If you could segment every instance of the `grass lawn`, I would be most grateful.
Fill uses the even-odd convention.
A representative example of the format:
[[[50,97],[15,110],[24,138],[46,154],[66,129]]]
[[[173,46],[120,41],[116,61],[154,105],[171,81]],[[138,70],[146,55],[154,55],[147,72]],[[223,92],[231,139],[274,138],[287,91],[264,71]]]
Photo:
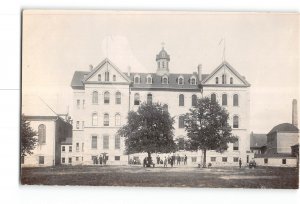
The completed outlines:
[[[204,169],[192,167],[181,168],[183,167],[165,168],[160,167],[150,168],[144,168],[140,166],[107,166],[103,167],[99,166],[59,166],[59,167],[21,168],[21,183],[32,185],[80,185],[103,186],[129,186],[174,187],[189,187],[222,188],[282,188],[293,189],[298,188],[298,168],[293,168],[260,167],[255,169],[230,167]]]

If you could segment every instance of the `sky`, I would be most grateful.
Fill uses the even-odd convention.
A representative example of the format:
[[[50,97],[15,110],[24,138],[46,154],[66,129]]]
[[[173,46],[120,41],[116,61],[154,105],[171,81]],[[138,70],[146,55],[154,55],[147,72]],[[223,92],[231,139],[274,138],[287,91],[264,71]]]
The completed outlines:
[[[224,43],[220,40],[225,39],[226,44],[225,59],[251,84],[250,91],[250,131],[257,133],[268,133],[272,127],[280,123],[287,122],[291,123],[292,117],[292,99],[299,99],[299,18],[296,14],[238,13],[227,13],[145,12],[129,12],[67,11],[25,11],[23,16],[22,59],[22,96],[38,95],[59,113],[66,112],[71,103],[72,95],[71,80],[75,71],[88,71],[90,64],[96,67],[106,56],[122,71],[127,72],[129,65],[132,72],[156,72],[155,56],[161,50],[162,42],[171,59],[169,66],[171,73],[188,73],[197,72],[197,64],[202,64],[204,74],[210,74],[222,61]]]

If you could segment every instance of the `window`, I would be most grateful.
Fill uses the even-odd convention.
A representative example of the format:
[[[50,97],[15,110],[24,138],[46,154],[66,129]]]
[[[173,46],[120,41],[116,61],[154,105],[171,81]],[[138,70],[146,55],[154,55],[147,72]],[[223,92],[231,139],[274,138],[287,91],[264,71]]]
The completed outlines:
[[[215,78],[215,83],[218,84],[219,82],[218,81],[218,77]]]
[[[120,137],[121,136],[117,135],[115,137],[115,149],[120,149]]]
[[[192,106],[196,106],[197,104],[197,97],[194,93],[192,96]]]
[[[166,76],[165,75],[162,79],[162,84],[168,84],[168,77]]]
[[[113,75],[113,81],[116,81],[116,75]]]
[[[65,161],[65,157],[62,157],[62,162],[64,165]]]
[[[149,76],[147,78],[147,84],[152,84],[152,78],[153,77]]]
[[[46,126],[44,124],[40,124],[38,127],[38,140],[39,144],[45,144],[46,142]]]
[[[72,146],[69,146],[69,152],[72,152]]]
[[[134,105],[139,105],[140,103],[140,97],[139,93],[135,93],[134,98]]]
[[[239,99],[237,94],[234,94],[233,97],[233,106],[238,106],[239,104]]]
[[[179,77],[178,82],[179,85],[183,85],[184,84],[184,80],[183,77]]]
[[[121,117],[119,113],[118,112],[115,116],[115,126],[120,126],[121,124]]]
[[[84,152],[84,143],[82,143],[82,152]]]
[[[134,79],[134,83],[137,84],[141,83],[140,82],[140,77],[138,76],[137,75]]]
[[[117,104],[121,104],[121,93],[119,92],[117,92],[116,95],[115,103]]]
[[[76,161],[79,161],[79,157],[76,157]]]
[[[179,128],[184,128],[184,116],[179,116]]]
[[[179,106],[184,106],[184,96],[185,95],[181,94],[179,96]]]
[[[72,158],[70,158],[72,157],[68,158],[68,163],[71,164],[72,162]]]
[[[93,113],[92,116],[92,126],[97,126],[98,124],[98,118],[97,113]]]
[[[239,117],[238,116],[234,116],[233,119],[233,128],[239,128]]]
[[[184,138],[179,138],[178,142],[178,146],[179,150],[184,150]]]
[[[233,79],[234,78],[230,77],[230,84],[233,84]]]
[[[104,137],[103,135],[103,149],[109,149],[109,136],[105,135]]]
[[[76,121],[76,129],[79,129],[79,121]]]
[[[105,73],[105,81],[108,82],[109,80],[109,72],[107,70]]]
[[[239,160],[239,158],[238,157],[234,157],[233,160],[233,162],[238,162]]]
[[[192,85],[196,85],[196,80],[193,76],[190,81],[191,86]]]
[[[98,81],[101,81],[101,74],[98,74]]]
[[[85,100],[83,100],[82,103],[82,109],[86,108],[85,107]]]
[[[104,120],[103,123],[104,121],[104,126],[109,126],[109,114],[105,113],[107,114],[104,114]]]
[[[65,146],[62,146],[62,152],[65,152]]]
[[[227,105],[227,94],[222,94],[222,105]]]
[[[216,94],[214,93],[212,94],[211,95],[211,102],[216,103]]]
[[[211,157],[211,162],[216,162],[216,157]]]
[[[152,94],[148,93],[150,94],[147,94],[147,102],[148,104],[152,104]]]
[[[237,150],[235,151],[239,150],[239,140],[238,140],[234,143],[233,144],[233,150]]]
[[[193,163],[197,162],[197,157],[191,157]]]
[[[76,151],[79,151],[79,143],[76,143]]]
[[[91,146],[93,146],[90,148],[94,149],[97,149],[97,136],[92,136],[92,142]]]
[[[104,95],[104,104],[109,104],[110,100],[110,96],[109,92],[105,92]]]
[[[282,164],[286,164],[286,159],[282,159]]]
[[[115,160],[118,161],[120,160],[120,156],[115,156]]]
[[[165,63],[166,62],[162,61],[162,67],[165,68]]]
[[[21,156],[21,164],[24,164],[25,157],[23,156]]]
[[[80,109],[80,100],[77,100],[77,109]]]
[[[226,75],[224,73],[222,76],[222,84],[227,84]]]
[[[268,158],[264,158],[264,164],[268,164]]]
[[[44,156],[39,156],[39,164],[44,164]]]
[[[92,100],[93,105],[94,104],[98,104],[98,92],[97,91],[93,91]]]
[[[82,129],[84,129],[84,121],[82,121]]]
[[[222,162],[227,162],[227,157],[222,157]]]

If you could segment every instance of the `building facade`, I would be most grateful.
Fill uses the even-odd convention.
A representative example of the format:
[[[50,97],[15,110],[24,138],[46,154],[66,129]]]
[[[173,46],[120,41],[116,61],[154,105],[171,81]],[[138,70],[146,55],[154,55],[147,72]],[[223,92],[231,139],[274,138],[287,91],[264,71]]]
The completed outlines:
[[[174,131],[175,139],[181,141],[187,138],[184,126],[184,120],[183,115],[196,103],[196,99],[202,97],[209,97],[213,100],[217,101],[228,110],[230,117],[229,123],[232,126],[233,132],[239,139],[235,144],[229,144],[229,149],[221,154],[212,150],[207,153],[207,162],[211,162],[214,165],[238,165],[238,159],[241,157],[245,164],[251,156],[250,150],[249,113],[249,90],[250,84],[228,62],[224,61],[210,74],[203,74],[201,65],[198,66],[193,73],[183,73],[175,74],[171,72],[172,68],[169,66],[170,56],[163,48],[156,56],[157,67],[156,72],[150,73],[133,73],[129,71],[124,73],[108,59],[104,59],[100,64],[88,71],[75,71],[71,84],[73,91],[72,111],[73,125],[73,134],[72,143],[74,152],[81,160],[77,164],[93,164],[94,158],[100,155],[106,156],[108,164],[128,164],[128,161],[133,158],[141,160],[144,154],[126,155],[124,151],[125,147],[124,140],[116,135],[119,128],[127,123],[126,119],[127,115],[130,110],[137,110],[138,106],[143,102],[160,102],[166,106],[172,117],[175,117]],[[202,152],[188,152],[182,149],[175,153],[180,156],[188,155],[188,164],[192,165],[201,162],[202,158]]]

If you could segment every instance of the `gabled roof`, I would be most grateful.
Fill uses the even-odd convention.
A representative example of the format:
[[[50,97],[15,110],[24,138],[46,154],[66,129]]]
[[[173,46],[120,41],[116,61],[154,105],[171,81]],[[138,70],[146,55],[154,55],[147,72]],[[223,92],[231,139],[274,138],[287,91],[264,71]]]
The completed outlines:
[[[96,73],[102,68],[103,68],[103,65],[107,63],[111,65],[129,84],[131,82],[129,78],[123,73],[121,72],[119,68],[115,65],[107,58],[105,58],[102,62],[95,67],[83,80],[83,83],[93,76]]]
[[[251,133],[250,138],[250,148],[259,148],[265,146],[266,146],[267,142],[267,135],[265,134],[257,134]]]
[[[295,126],[293,124],[287,123],[284,123],[277,125],[271,129],[271,131],[267,134],[269,135],[275,132],[299,132],[299,129]]]
[[[214,76],[216,72],[217,72],[222,68],[224,67],[222,66],[225,66],[232,72],[243,82],[245,86],[250,86],[250,82],[249,84],[246,79],[237,72],[227,61],[223,61],[211,74],[202,81],[202,84],[205,84],[208,80]],[[223,85],[225,84],[221,84],[219,85]]]

